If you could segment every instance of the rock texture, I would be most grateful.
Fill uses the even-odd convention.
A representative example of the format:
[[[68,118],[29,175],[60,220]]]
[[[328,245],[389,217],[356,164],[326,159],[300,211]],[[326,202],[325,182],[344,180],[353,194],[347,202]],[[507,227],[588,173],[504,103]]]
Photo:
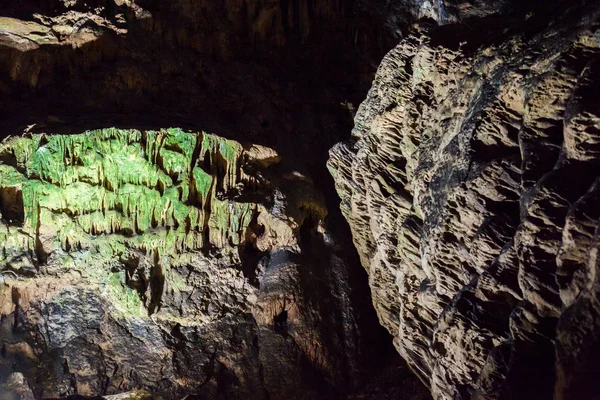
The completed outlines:
[[[0,22],[0,59],[2,115],[11,133],[32,124],[45,125],[56,131],[69,127],[72,133],[113,125],[113,121],[131,127],[184,125],[224,133],[233,138],[244,135],[257,143],[276,145],[280,131],[319,131],[320,114],[347,114],[339,105],[343,100],[356,101],[364,94],[353,93],[357,82],[369,83],[375,58],[359,56],[358,48],[372,49],[378,57],[384,51],[378,35],[362,20],[352,16],[352,4],[333,1],[228,1],[221,5],[210,1],[76,1],[54,2],[24,0],[3,3]],[[322,71],[335,65],[345,66],[334,77]],[[337,118],[328,116],[323,119],[329,125],[342,125]],[[175,119],[178,124],[164,124]]]
[[[594,1],[430,0],[387,1],[235,0],[122,0],[0,1],[0,276],[0,388],[11,400],[79,395],[118,399],[160,396],[168,398],[286,399],[428,397],[392,351],[389,337],[377,325],[359,258],[367,272],[374,307],[400,353],[437,399],[589,398],[596,394],[599,307],[596,282],[598,131],[598,6]],[[351,245],[325,165],[329,148],[347,136],[357,101],[363,98],[381,55],[402,38],[402,42],[383,59],[369,95],[357,111],[352,139],[333,148],[329,165],[358,254]]]
[[[380,322],[393,334],[396,349],[430,388],[435,399],[475,398],[586,399],[597,397],[599,313],[597,272],[598,232],[598,179],[600,112],[598,101],[600,38],[597,2],[561,2],[512,19],[487,18],[472,26],[436,28],[407,37],[383,59],[368,96],[357,111],[352,139],[333,147],[328,165],[342,201],[342,210],[351,227],[354,240],[367,272]]]
[[[261,145],[245,145],[203,132],[190,132],[177,128],[146,130],[106,128],[73,135],[27,134],[5,140],[0,147],[0,299],[1,331],[0,384],[18,398],[53,398],[77,394],[85,396],[109,395],[145,389],[147,394],[175,398],[191,394],[212,398],[303,398],[340,397],[355,390],[351,380],[366,374],[371,355],[365,354],[372,332],[363,329],[361,305],[354,300],[351,276],[344,258],[338,255],[324,222],[326,214],[321,195],[314,190],[312,182],[298,172],[281,170],[278,153]]]

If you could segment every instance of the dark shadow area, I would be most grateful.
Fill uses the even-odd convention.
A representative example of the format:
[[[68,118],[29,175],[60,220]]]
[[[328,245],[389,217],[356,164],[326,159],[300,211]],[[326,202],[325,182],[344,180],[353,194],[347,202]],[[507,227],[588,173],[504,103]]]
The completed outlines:
[[[0,211],[3,219],[7,221],[9,225],[22,226],[24,219],[24,214],[23,195],[22,191],[19,187],[14,186],[10,187],[0,188]]]

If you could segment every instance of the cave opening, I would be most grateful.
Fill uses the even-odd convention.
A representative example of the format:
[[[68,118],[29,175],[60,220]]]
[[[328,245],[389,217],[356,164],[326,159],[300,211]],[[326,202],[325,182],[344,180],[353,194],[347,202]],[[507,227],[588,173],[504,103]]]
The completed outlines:
[[[273,318],[273,326],[275,331],[279,333],[285,337],[288,335],[288,314],[287,310],[283,310]]]

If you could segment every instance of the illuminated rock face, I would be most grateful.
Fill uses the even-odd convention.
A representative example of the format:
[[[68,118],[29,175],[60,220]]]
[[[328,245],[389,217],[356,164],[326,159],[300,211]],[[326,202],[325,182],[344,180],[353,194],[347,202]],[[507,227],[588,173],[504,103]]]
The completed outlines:
[[[7,141],[2,147],[3,163],[0,167],[1,208],[6,224],[2,222],[2,255],[0,261],[7,269],[34,273],[39,265],[60,265],[60,270],[70,273],[76,271],[97,284],[119,310],[135,316],[146,316],[160,310],[163,292],[190,291],[185,278],[172,269],[172,265],[184,265],[194,258],[193,252],[211,249],[228,250],[231,264],[241,261],[233,249],[244,242],[249,234],[249,225],[258,212],[258,205],[216,198],[234,190],[238,195],[245,185],[256,185],[255,181],[243,173],[242,160],[248,163],[260,161],[249,157],[238,143],[204,133],[189,133],[176,129],[156,131],[121,130],[112,128],[68,136],[40,134]],[[114,270],[115,263],[140,263],[140,258],[152,260],[149,271],[127,270]],[[141,274],[133,279],[132,274]]]
[[[533,16],[499,32],[492,44],[486,44],[486,33],[495,29],[493,24],[472,32],[446,27],[405,39],[384,58],[368,96],[357,112],[352,140],[336,145],[330,152],[329,166],[342,202],[342,210],[352,228],[354,240],[369,276],[374,304],[382,324],[394,335],[396,348],[431,389],[435,399],[478,398],[525,398],[548,399],[593,398],[599,389],[593,376],[598,372],[598,250],[598,183],[600,110],[598,106],[599,11],[597,2],[573,2],[572,8]]]
[[[7,377],[14,367],[21,375],[12,375],[8,382],[21,382],[23,377],[37,397],[54,397],[71,394],[100,395],[143,389],[175,399],[193,393],[213,398],[218,395],[235,398],[300,398],[325,396],[358,373],[361,358],[357,338],[356,314],[348,298],[349,284],[343,263],[323,241],[324,228],[315,229],[325,215],[322,201],[307,178],[297,173],[284,177],[272,173],[281,159],[272,149],[257,145],[248,146],[203,132],[187,132],[180,129],[144,130],[107,128],[73,135],[36,134],[7,139],[0,147],[0,262],[2,269],[0,295],[3,353],[0,371]],[[328,292],[327,305],[312,296]],[[339,274],[335,280],[321,277],[322,272]],[[317,260],[333,265],[321,271]],[[330,306],[339,300],[344,306]]]
[[[63,250],[85,247],[100,235],[117,235],[124,238],[124,246],[145,251],[157,250],[159,254],[203,249],[211,245],[221,248],[227,245],[240,245],[244,240],[245,232],[256,211],[256,204],[219,200],[217,196],[253,183],[251,178],[244,175],[240,163],[246,155],[238,143],[203,133],[194,134],[175,129],[148,131],[107,129],[69,136],[37,134],[30,138],[18,138],[9,141],[2,147],[6,160],[0,167],[1,190],[4,194],[3,207],[4,214],[21,216],[16,222],[24,228],[13,235],[6,229],[3,238],[7,246],[22,247],[32,252],[50,253],[57,239]],[[18,198],[24,210],[11,210],[15,205],[13,198]],[[11,262],[7,257],[0,262]]]

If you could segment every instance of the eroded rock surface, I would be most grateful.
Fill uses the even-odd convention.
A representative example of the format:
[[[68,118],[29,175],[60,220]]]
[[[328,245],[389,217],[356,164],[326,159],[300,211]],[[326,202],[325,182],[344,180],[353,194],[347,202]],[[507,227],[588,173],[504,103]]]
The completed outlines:
[[[599,6],[594,2],[566,2],[512,21],[487,20],[481,28],[446,27],[407,37],[384,58],[368,96],[357,111],[352,140],[336,145],[330,152],[329,166],[342,202],[342,211],[352,227],[353,237],[370,280],[373,301],[382,324],[394,335],[396,348],[429,387],[436,399],[477,398],[583,399],[597,396],[598,304],[597,262],[599,217],[597,211],[600,112],[598,97],[600,38],[598,27]]]

